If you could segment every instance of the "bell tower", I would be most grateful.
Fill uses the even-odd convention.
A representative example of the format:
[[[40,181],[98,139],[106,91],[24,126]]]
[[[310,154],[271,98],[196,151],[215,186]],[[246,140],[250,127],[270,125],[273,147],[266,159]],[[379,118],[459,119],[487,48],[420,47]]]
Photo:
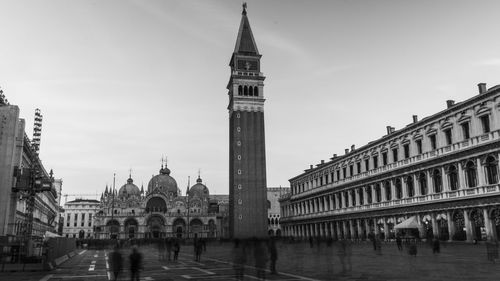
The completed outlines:
[[[246,10],[246,3],[244,3],[236,44],[230,61],[231,73],[228,86],[229,103],[228,107],[229,113],[229,170],[230,188],[229,192],[230,212],[230,236],[234,238],[267,237],[267,194],[264,119],[264,77],[260,70],[260,55],[251,30]]]

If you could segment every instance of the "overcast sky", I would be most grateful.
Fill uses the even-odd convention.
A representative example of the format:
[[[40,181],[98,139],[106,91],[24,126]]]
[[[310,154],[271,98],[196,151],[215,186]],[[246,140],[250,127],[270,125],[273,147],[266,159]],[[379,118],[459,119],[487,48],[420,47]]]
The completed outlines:
[[[188,175],[193,185],[199,168],[211,194],[228,194],[229,170],[229,133],[227,84],[230,74],[229,61],[234,48],[241,16],[241,1],[165,1],[68,0],[50,1],[0,0],[0,85],[10,102],[21,107],[21,117],[27,121],[27,133],[31,138],[34,110],[39,107],[44,115],[40,155],[46,168],[54,170],[56,178],[63,178],[63,194],[101,193],[107,184],[112,185],[115,172],[117,189],[125,183],[131,168],[134,183],[146,188],[151,176],[158,173],[162,156],[168,156],[168,166],[182,191],[186,190]],[[462,101],[478,93],[477,84],[484,81],[489,88],[500,83],[500,35],[500,1],[248,1],[248,17],[262,58],[261,69],[265,76],[265,107],[267,170],[267,182],[270,187],[289,186],[288,179],[297,175],[310,165],[330,158],[333,153],[341,154],[353,144],[359,147],[384,135],[388,124],[400,129],[410,123],[414,113],[420,119],[444,109],[447,99]]]

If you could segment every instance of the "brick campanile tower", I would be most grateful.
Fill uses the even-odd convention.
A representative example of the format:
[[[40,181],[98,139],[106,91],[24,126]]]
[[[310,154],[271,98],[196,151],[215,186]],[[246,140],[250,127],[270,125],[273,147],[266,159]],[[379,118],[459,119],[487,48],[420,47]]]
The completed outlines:
[[[260,55],[257,48],[250,26],[246,10],[246,4],[243,4],[243,12],[234,51],[230,60],[231,74],[228,86],[229,103],[228,107],[230,123],[229,130],[229,169],[230,187],[229,191],[230,213],[230,234],[232,238],[267,237],[267,196],[264,117],[264,100],[263,90],[265,77],[260,71]]]

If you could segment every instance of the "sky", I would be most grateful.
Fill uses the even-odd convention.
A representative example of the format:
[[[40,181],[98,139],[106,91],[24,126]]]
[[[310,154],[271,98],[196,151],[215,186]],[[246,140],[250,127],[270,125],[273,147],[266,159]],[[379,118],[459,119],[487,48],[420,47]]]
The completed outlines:
[[[227,86],[230,74],[229,61],[234,49],[241,16],[241,1],[229,0],[144,0],[138,1],[92,0],[0,0],[0,85],[11,104],[18,105],[27,124],[26,131],[31,138],[35,108],[40,108],[44,117],[40,153],[45,168],[54,170],[55,178],[63,178],[63,194],[100,194],[116,175],[116,189],[126,183],[130,169],[135,184],[146,187],[152,176],[158,174],[162,157],[168,157],[168,166],[180,189],[185,192],[190,177],[192,186],[199,171],[211,194],[229,194],[229,125]],[[488,88],[500,84],[500,40],[499,1],[307,1],[303,0],[261,1],[248,1],[248,17],[261,57],[261,70],[265,76],[265,111],[267,182],[269,187],[289,186],[288,180],[312,165],[328,159],[335,153],[340,155],[353,144],[360,147],[383,136],[388,125],[401,129],[412,121],[412,114],[421,119],[445,109],[447,100],[463,101],[477,94],[477,83],[485,82]]]

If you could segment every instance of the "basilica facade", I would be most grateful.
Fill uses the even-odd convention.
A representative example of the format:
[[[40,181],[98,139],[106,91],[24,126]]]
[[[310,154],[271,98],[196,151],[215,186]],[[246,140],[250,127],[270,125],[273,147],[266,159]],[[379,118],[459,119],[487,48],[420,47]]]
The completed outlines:
[[[101,197],[100,203],[95,216],[94,238],[102,239],[159,238],[171,237],[184,238],[195,236],[200,237],[215,238],[224,236],[227,231],[227,200],[220,200],[219,196],[210,196],[208,187],[204,185],[199,175],[194,185],[189,188],[183,197],[175,179],[170,175],[171,171],[166,167],[162,167],[157,175],[153,176],[149,182],[146,190],[135,185],[130,175],[127,182],[117,190],[105,190]]]

